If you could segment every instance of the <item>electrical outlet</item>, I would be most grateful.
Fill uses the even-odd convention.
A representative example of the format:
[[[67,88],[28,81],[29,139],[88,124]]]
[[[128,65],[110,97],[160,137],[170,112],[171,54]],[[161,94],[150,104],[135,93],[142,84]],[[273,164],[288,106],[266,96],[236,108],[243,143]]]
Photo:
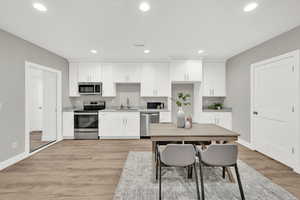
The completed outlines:
[[[13,142],[11,146],[12,146],[13,149],[16,149],[18,147],[18,143],[17,142]]]

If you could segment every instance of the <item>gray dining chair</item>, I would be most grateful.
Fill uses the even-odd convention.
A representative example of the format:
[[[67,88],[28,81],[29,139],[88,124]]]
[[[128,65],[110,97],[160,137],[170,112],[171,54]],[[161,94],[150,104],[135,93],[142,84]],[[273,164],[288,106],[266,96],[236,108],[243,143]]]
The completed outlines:
[[[205,150],[200,149],[202,148],[198,148],[199,165],[200,171],[200,176],[202,200],[206,199],[205,198],[204,191],[204,185],[203,176],[202,165],[210,167],[222,167],[223,171],[223,178],[225,178],[225,171],[227,167],[234,167],[235,169],[236,174],[240,193],[242,200],[245,200],[245,198],[239,172],[237,163],[238,153],[238,149],[237,145],[233,144],[213,144],[215,145],[211,145]]]
[[[197,198],[199,200],[200,200],[200,195],[197,171],[196,166],[196,160],[197,152],[196,147],[195,147],[191,144],[168,144],[165,146],[156,145],[157,158],[156,163],[157,163],[156,168],[156,178],[159,170],[159,200],[161,200],[162,178],[162,167],[191,167],[194,169],[196,182]]]

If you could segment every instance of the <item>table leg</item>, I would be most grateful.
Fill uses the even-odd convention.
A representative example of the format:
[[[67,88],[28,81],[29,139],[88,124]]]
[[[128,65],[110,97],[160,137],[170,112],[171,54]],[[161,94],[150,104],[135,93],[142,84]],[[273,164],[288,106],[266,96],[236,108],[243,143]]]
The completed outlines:
[[[156,147],[157,143],[156,141],[152,141],[152,173],[153,181],[156,182],[156,155],[157,157],[156,152]]]

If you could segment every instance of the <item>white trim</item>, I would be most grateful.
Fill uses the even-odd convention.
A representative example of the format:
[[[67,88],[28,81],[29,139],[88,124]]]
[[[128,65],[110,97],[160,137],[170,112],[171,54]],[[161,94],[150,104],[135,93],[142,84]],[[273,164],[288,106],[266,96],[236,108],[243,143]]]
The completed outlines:
[[[29,100],[28,93],[30,85],[29,84],[30,77],[30,73],[29,69],[32,67],[42,70],[53,72],[57,74],[57,141],[61,141],[63,137],[62,134],[62,72],[58,70],[48,67],[33,63],[26,61],[25,62],[25,153],[28,155],[32,155],[32,153],[30,153],[30,146],[29,133],[30,135],[29,125],[30,121],[29,120],[29,115],[28,110],[29,112],[29,106],[28,104]],[[49,146],[49,145],[48,145],[43,148],[40,149],[43,149]]]
[[[100,136],[100,140],[102,139],[106,140],[107,139],[115,140],[124,139],[132,140],[131,139],[133,140],[136,139],[140,139],[140,136]]]
[[[251,150],[256,150],[252,147],[251,143],[244,140],[240,138],[239,138],[237,142],[241,145],[246,147]]]
[[[26,158],[31,156],[49,147],[55,144],[57,144],[57,143],[62,141],[62,139],[57,139],[57,141],[51,143],[41,148],[36,150],[36,151],[29,153],[26,157]]]
[[[25,152],[22,153],[17,155],[4,161],[0,163],[0,171],[20,161],[26,158],[27,158],[27,156]]]
[[[63,140],[73,140],[74,138],[74,136],[63,136]]]
[[[293,169],[293,170],[295,173],[300,174],[300,167],[296,168]]]
[[[24,152],[13,157],[0,163],[0,171],[17,163],[37,153],[57,143],[63,140],[58,140],[45,146],[35,151],[28,154],[29,153]]]
[[[300,122],[300,91],[299,93],[300,86],[300,82],[299,78],[300,76],[299,71],[300,63],[300,50],[296,50],[291,52],[275,57],[262,61],[255,63],[251,65],[250,78],[250,92],[251,90],[250,97],[250,143],[253,149],[255,149],[255,144],[252,139],[253,137],[253,116],[252,114],[254,110],[253,105],[254,107],[254,99],[253,101],[254,95],[254,68],[258,66],[267,64],[275,62],[277,62],[284,59],[291,58],[291,57],[295,59],[296,66],[295,67],[295,72],[298,73],[297,80],[297,91],[298,91],[295,108],[296,106],[296,120],[297,128],[296,132],[298,135],[296,144],[296,159],[293,165],[294,166],[289,166],[296,172],[300,174]]]

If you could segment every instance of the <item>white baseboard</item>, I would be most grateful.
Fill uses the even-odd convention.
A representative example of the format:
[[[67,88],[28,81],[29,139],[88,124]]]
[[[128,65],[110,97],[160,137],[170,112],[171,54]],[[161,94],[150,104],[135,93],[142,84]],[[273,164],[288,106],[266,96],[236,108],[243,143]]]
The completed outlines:
[[[300,167],[296,168],[293,169],[293,170],[295,173],[300,174]]]
[[[29,156],[25,153],[27,152],[23,152],[23,153],[17,155],[11,158],[0,163],[0,171],[20,161],[28,157]]]
[[[132,140],[130,139],[134,140],[139,139],[141,138],[138,136],[100,136],[100,140],[103,139],[117,140],[121,139],[125,139]]]
[[[74,138],[74,136],[63,136],[63,139],[66,140],[73,140]]]
[[[240,138],[238,139],[238,143],[250,149],[251,150],[255,150],[252,145],[252,144]]]
[[[61,139],[56,140],[58,141],[49,144],[35,151],[30,153],[24,152],[9,159],[0,163],[0,171],[10,166],[15,164],[20,161],[33,155],[59,142],[63,140]]]

